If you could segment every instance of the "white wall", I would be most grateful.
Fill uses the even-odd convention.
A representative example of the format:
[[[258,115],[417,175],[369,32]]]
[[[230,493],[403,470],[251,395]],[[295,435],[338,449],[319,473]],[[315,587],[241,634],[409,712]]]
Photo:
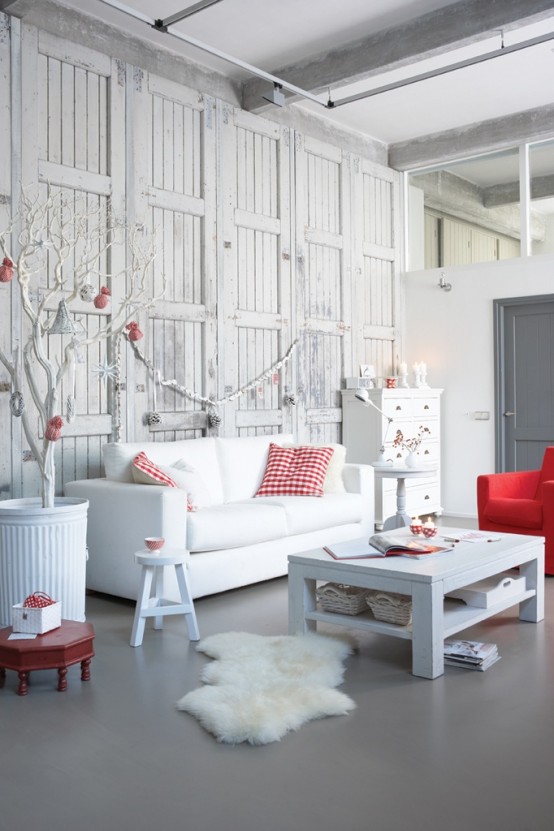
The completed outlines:
[[[554,255],[545,255],[526,259],[514,259],[495,263],[413,272],[402,276],[405,316],[404,358],[410,366],[416,361],[425,361],[428,366],[428,383],[433,387],[444,388],[442,428],[442,468],[443,506],[446,514],[471,517],[476,516],[476,478],[479,473],[494,472],[495,464],[493,299],[554,293]],[[437,285],[441,274],[453,285],[450,292],[443,291]],[[475,420],[472,414],[477,411],[489,411],[489,421]]]

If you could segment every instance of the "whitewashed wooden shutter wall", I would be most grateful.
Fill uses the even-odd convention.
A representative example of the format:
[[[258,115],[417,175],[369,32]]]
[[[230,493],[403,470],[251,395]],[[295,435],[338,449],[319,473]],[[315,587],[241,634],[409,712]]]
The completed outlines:
[[[396,375],[398,360],[402,360],[399,332],[400,295],[398,262],[400,243],[399,176],[393,171],[355,156],[353,160],[353,172],[351,248],[355,260],[352,310],[354,375],[358,374],[360,364],[374,365],[378,374],[382,379],[390,374]]]
[[[248,391],[219,407],[220,427],[209,427],[209,408],[157,382],[159,377],[122,344],[121,440],[193,438],[202,435],[252,435],[279,431],[294,432],[299,441],[341,441],[340,391],[344,377],[358,373],[360,363],[373,363],[382,377],[392,372],[399,349],[397,251],[399,246],[398,181],[396,173],[345,151],[116,60],[16,23],[11,55],[6,30],[0,29],[0,72],[8,81],[22,28],[21,108],[0,90],[0,109],[20,118],[21,130],[11,156],[21,159],[22,183],[84,195],[91,205],[110,201],[117,215],[156,234],[159,251],[151,276],[155,294],[166,277],[166,293],[149,315],[138,319],[146,337],[138,344],[161,376],[210,399],[224,398],[260,376],[281,359],[296,338],[300,340],[292,360]],[[65,427],[58,458],[58,493],[69,479],[101,474],[101,444],[113,437],[113,403],[107,385],[92,372],[96,363],[112,358],[102,344],[87,351],[76,378],[77,418]],[[12,426],[10,471],[2,461],[0,487],[15,496],[39,492],[35,464],[22,464],[26,448],[17,419],[9,418],[8,395],[1,395],[0,412]],[[77,311],[89,333],[100,323],[103,313],[84,303]],[[10,174],[4,158],[0,159],[0,192],[9,200]],[[10,309],[2,308],[2,321],[19,320],[14,291]],[[106,268],[124,266],[125,251],[115,251]],[[52,356],[63,347],[61,336],[50,337]],[[155,404],[162,420],[159,424],[148,423]],[[287,394],[296,395],[296,407],[285,402]],[[0,120],[1,138],[6,132],[6,120]],[[63,396],[72,391],[69,378]]]
[[[60,193],[69,204],[84,205],[89,209],[102,208],[109,202],[115,214],[122,217],[125,209],[125,175],[124,152],[125,117],[124,79],[119,62],[80,46],[75,46],[31,27],[24,26],[22,32],[23,59],[22,64],[21,176],[23,184],[35,188],[39,182],[39,198],[46,199],[51,193]],[[113,426],[108,386],[93,370],[96,365],[109,359],[104,342],[81,350],[74,385],[72,376],[66,377],[60,398],[60,414],[64,417],[64,404],[68,395],[75,395],[77,417],[65,424],[58,452],[56,474],[56,491],[61,493],[65,480],[101,475],[101,444],[112,434]],[[79,327],[89,335],[96,331],[110,310],[101,311],[89,304],[77,302],[71,306],[77,313]],[[39,492],[37,465],[22,463],[21,493],[34,494]],[[68,335],[51,335],[48,339],[48,355],[53,362],[61,358]],[[102,270],[117,272],[125,266],[124,251],[114,249],[104,260]],[[112,285],[113,302],[117,303],[124,286]],[[24,448],[18,424],[13,431],[19,448]],[[52,277],[48,273],[40,277],[42,289],[48,286]],[[90,281],[98,290],[101,277],[90,274]],[[22,449],[22,462],[31,461],[29,453]],[[26,327],[27,321],[16,320],[15,328]],[[19,331],[14,337],[20,340],[23,332]]]
[[[216,342],[217,327],[216,312],[217,307],[215,155],[215,106],[213,100],[168,80],[146,75],[135,68],[127,102],[133,114],[134,158],[134,221],[145,222],[149,232],[155,235],[159,252],[153,267],[153,295],[162,293],[164,276],[166,283],[165,292],[145,322],[145,348],[148,358],[158,372],[152,372],[142,364],[134,369],[134,437],[164,440],[199,437],[207,426],[206,410],[197,402],[177,390],[159,385],[160,378],[174,380],[181,386],[211,399],[218,394]],[[154,398],[161,423],[148,425],[147,413],[154,411]]]
[[[297,315],[298,326],[304,328],[303,348],[298,358],[298,385],[297,430],[299,440],[319,442],[340,440],[340,391],[346,368],[351,367],[351,267],[348,231],[350,224],[350,173],[349,156],[338,148],[299,134],[296,138],[296,259],[297,269],[295,279]]]
[[[220,323],[219,376],[222,383],[220,398],[240,389],[265,373],[287,352],[294,336],[291,318],[290,252],[291,246],[290,210],[290,136],[289,129],[223,104],[220,110],[220,147],[221,195],[220,286],[223,314]],[[289,364],[224,406],[221,411],[224,421],[222,433],[229,435],[254,435],[292,429],[290,408],[283,407],[283,395],[293,384],[293,364]]]
[[[0,149],[0,219],[1,227],[7,227],[9,216],[8,208],[10,201],[12,172],[19,172],[18,158],[14,158],[11,139],[11,108],[10,93],[12,77],[11,66],[11,45],[9,19],[6,14],[0,13]],[[13,440],[9,426],[13,420],[9,405],[11,386],[7,375],[2,366],[0,405],[0,423],[4,426],[0,436],[0,498],[8,498],[14,490],[21,494],[20,472],[21,468],[21,450],[20,443]],[[2,306],[0,310],[0,330],[13,332],[13,311],[10,303],[2,297]],[[12,469],[16,473],[10,485]]]

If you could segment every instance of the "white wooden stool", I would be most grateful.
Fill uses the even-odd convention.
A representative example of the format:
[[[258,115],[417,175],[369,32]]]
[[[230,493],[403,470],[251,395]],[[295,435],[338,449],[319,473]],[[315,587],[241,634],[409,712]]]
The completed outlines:
[[[196,616],[187,578],[185,563],[189,553],[183,550],[169,549],[159,554],[144,550],[134,553],[135,561],[142,566],[142,572],[130,643],[134,647],[142,645],[146,617],[154,617],[154,629],[163,628],[163,615],[185,614],[186,618],[189,640],[196,641],[200,639]],[[174,566],[182,602],[175,602],[163,599],[163,573],[166,566]],[[154,580],[154,593],[151,597],[152,584]]]

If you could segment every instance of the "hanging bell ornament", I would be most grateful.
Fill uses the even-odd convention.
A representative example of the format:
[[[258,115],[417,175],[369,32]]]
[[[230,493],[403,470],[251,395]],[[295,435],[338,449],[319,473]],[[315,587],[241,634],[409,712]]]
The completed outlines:
[[[97,289],[93,285],[89,284],[85,284],[80,288],[79,292],[81,299],[85,302],[93,302],[98,293]]]
[[[25,408],[25,404],[23,396],[21,392],[15,390],[10,397],[10,409],[13,416],[17,417],[21,417]]]
[[[5,257],[2,262],[2,264],[0,267],[0,282],[6,283],[11,281],[13,277],[13,262],[7,257]]]
[[[140,340],[143,336],[143,334],[139,328],[138,323],[132,321],[125,326],[128,332],[128,339],[134,342]]]
[[[147,414],[147,425],[152,426],[158,425],[162,423],[162,416],[157,411],[153,411]]]
[[[70,318],[65,299],[62,298],[59,303],[58,309],[54,321],[48,330],[49,334],[75,334],[75,329],[73,323]]]
[[[99,309],[104,309],[108,305],[109,299],[111,295],[111,291],[106,287],[101,287],[100,292],[94,299],[94,306]]]
[[[207,418],[209,428],[217,428],[221,425],[222,419],[218,413],[214,412],[209,412]]]
[[[63,419],[59,416],[55,416],[48,421],[45,432],[45,438],[52,442],[56,441],[60,438],[61,434],[61,430],[64,424]]]

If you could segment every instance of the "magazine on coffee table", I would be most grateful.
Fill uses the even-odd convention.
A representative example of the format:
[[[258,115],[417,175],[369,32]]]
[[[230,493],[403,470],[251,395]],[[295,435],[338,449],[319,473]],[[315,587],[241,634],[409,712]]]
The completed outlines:
[[[368,539],[362,538],[330,544],[323,547],[330,556],[338,560],[371,558],[400,555],[418,559],[422,559],[430,555],[434,555],[453,550],[453,546],[440,546],[413,539],[400,540],[396,537],[381,533],[372,536]]]

